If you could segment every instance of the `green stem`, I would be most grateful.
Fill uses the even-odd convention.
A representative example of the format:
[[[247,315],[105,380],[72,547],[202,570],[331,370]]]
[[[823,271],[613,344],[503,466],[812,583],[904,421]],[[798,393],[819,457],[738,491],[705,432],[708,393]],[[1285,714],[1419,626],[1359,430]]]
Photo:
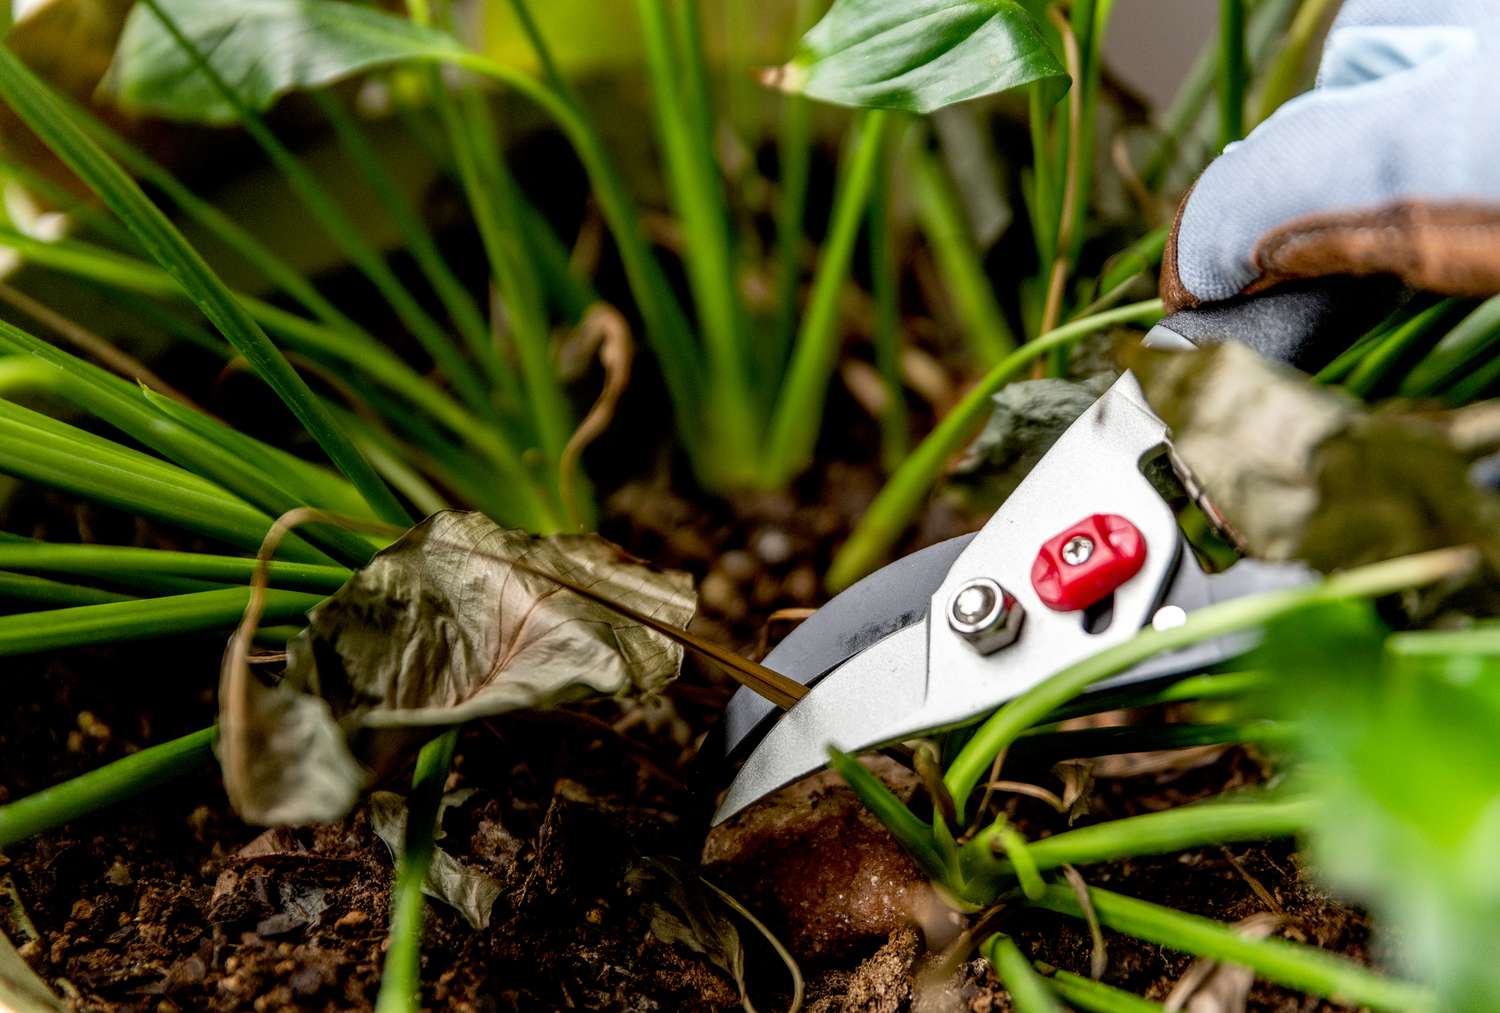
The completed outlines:
[[[437,367],[475,412],[491,411],[488,394],[444,328],[429,315],[329,193],[295,155],[283,145],[260,116],[163,9],[159,0],[143,0],[197,69],[234,110],[240,124],[266,154],[295,193],[345,255],[374,286],[408,330],[432,358]]]
[[[1182,626],[1166,630],[1146,629],[1128,641],[1106,649],[1068,667],[1002,707],[979,727],[949,767],[944,780],[961,817],[972,789],[997,756],[1023,732],[1093,684],[1162,652],[1170,651],[1230,633],[1255,628],[1309,604],[1346,598],[1371,597],[1421,586],[1463,572],[1473,567],[1476,557],[1472,549],[1440,550],[1375,564],[1332,576],[1316,584],[1217,603],[1194,611]]]
[[[556,71],[554,61],[523,0],[511,0],[514,7],[522,14],[521,23],[551,82],[551,88],[521,72],[474,53],[434,53],[434,60],[450,61],[509,86],[543,109],[568,139],[583,164],[603,216],[615,240],[629,285],[658,359],[678,418],[688,422],[678,428],[690,451],[695,451],[702,365],[688,323],[655,255],[621,176],[570,86]]]
[[[1320,804],[1314,799],[1279,800],[1262,797],[1247,799],[1212,800],[1168,810],[1114,820],[1066,831],[1028,843],[1025,851],[1036,870],[1050,870],[1066,865],[1085,865],[1240,841],[1263,840],[1300,835],[1311,823]],[[975,836],[963,849],[969,875],[982,877],[991,886],[1020,873],[1012,859],[999,857],[997,846],[1003,845],[1007,823],[998,821]]]
[[[1074,973],[1058,969],[1053,971],[1047,982],[1063,1001],[1087,1013],[1166,1013],[1166,1008],[1161,1004]]]
[[[899,284],[894,230],[890,214],[892,200],[890,154],[889,150],[880,160],[874,189],[869,203],[868,226],[872,296],[875,306],[872,342],[877,369],[883,382],[886,404],[880,416],[882,461],[886,472],[894,472],[906,455],[910,442],[909,421],[900,361],[902,340],[899,301]]]
[[[1,321],[0,348],[23,350],[30,354],[0,361],[0,394],[14,389],[39,389],[58,394],[202,478],[219,485],[274,517],[310,503],[330,508],[332,504],[294,495],[281,480],[286,477],[306,491],[305,472],[284,466],[268,447],[263,455],[250,439],[236,433],[227,441],[221,437],[232,430],[172,401],[172,409],[155,408],[144,390]],[[320,524],[302,533],[349,565],[363,565],[374,551],[371,542],[344,529]]]
[[[932,878],[942,881],[948,880],[950,872],[943,854],[935,842],[932,828],[920,819],[877,777],[864,766],[857,757],[830,746],[829,768],[838,773],[891,834],[916,860]]]
[[[0,616],[0,657],[127,641],[151,639],[182,634],[232,629],[242,616],[251,595],[250,587],[230,588],[179,595]],[[263,621],[268,624],[298,620],[325,596],[296,591],[273,590],[266,593]]]
[[[935,154],[923,148],[917,151],[913,164],[916,207],[919,222],[932,252],[965,341],[976,363],[987,370],[1016,349],[1015,336],[999,305],[972,236],[957,193]]]
[[[394,354],[380,345],[350,344],[346,334],[240,292],[232,295],[260,323],[295,350],[355,368],[427,412],[432,418],[469,443],[497,467],[519,509],[509,522],[532,530],[557,530],[560,523],[554,508],[545,501],[517,451],[507,442],[502,432],[474,416],[446,392],[428,382]],[[74,241],[43,242],[0,227],[0,244],[22,252],[28,259],[70,274],[131,291],[166,297],[181,297],[182,290],[165,271],[134,259]]]
[[[1017,738],[1012,754],[1016,759],[1035,764],[1082,757],[1096,757],[1234,743],[1256,743],[1274,745],[1285,741],[1287,730],[1275,722],[1260,721],[1243,723],[1203,724],[1168,723],[1164,724],[1137,724],[1061,731],[1051,724],[1035,726]]]
[[[1271,676],[1262,670],[1190,676],[1162,687],[1149,687],[1143,691],[1138,685],[1117,690],[1091,692],[1060,708],[1048,716],[1048,722],[1059,722],[1069,718],[1115,710],[1147,708],[1165,704],[1206,702],[1241,697],[1264,689],[1271,684]]]
[[[713,428],[708,443],[728,458],[715,461],[722,481],[741,483],[754,479],[753,452],[759,429],[749,383],[749,356],[742,313],[739,305],[727,209],[713,152],[703,68],[697,57],[696,3],[677,4],[676,10],[684,20],[675,43],[665,0],[638,0],[637,8],[646,48],[658,131],[674,202],[683,225],[684,261],[707,348],[711,403],[717,406],[704,422]]]
[[[547,307],[533,253],[526,248],[519,210],[522,201],[518,186],[501,156],[500,143],[483,97],[477,94],[465,95],[455,102],[442,92],[442,78],[434,66],[428,76],[434,99],[449,137],[498,292],[505,307],[508,332],[516,352],[526,392],[526,402],[538,443],[549,466],[558,462],[572,426],[571,413],[555,369]]]
[[[1245,37],[1246,19],[1245,0],[1220,0],[1220,21],[1219,28],[1220,50],[1219,77],[1221,147],[1245,137],[1245,95],[1249,72]]]
[[[811,101],[801,95],[788,95],[783,98],[783,109],[778,140],[779,164],[779,196],[776,212],[776,252],[778,293],[772,337],[774,345],[768,358],[770,368],[767,376],[779,377],[786,363],[796,325],[802,274],[802,256],[805,245],[806,214],[813,145],[813,109]],[[798,0],[797,11],[798,35],[811,24],[813,4],[808,0]]]
[[[215,728],[206,728],[174,740],[146,748],[97,769],[4,805],[0,807],[0,849],[91,814],[107,806],[130,800],[149,789],[187,775],[212,763]]]
[[[425,904],[423,890],[435,848],[436,823],[445,784],[457,742],[458,730],[453,728],[424,745],[418,757],[408,802],[406,833],[394,880],[390,934],[375,1013],[413,1013],[420,1008],[420,947]]]
[[[1303,0],[1299,7],[1277,52],[1275,61],[1267,71],[1258,99],[1254,123],[1262,122],[1298,92],[1307,65],[1309,52],[1316,41],[1329,11],[1339,0]]]
[[[949,461],[977,431],[992,408],[991,396],[1040,356],[1110,326],[1153,322],[1161,317],[1164,308],[1160,300],[1149,300],[1073,321],[1018,348],[988,372],[918,446],[881,491],[835,557],[826,577],[830,589],[840,590],[875,568],[903,531]]]
[[[8,401],[0,400],[0,470],[134,513],[159,519],[251,551],[258,548],[274,518],[190,471],[94,435]],[[289,557],[302,562],[330,562],[328,557],[295,537],[287,545]]]
[[[995,935],[983,945],[983,951],[1010,995],[1011,1004],[1016,1013],[1065,1013],[1047,984],[1009,936]]]
[[[1367,399],[1382,389],[1390,375],[1412,356],[1413,350],[1430,340],[1436,340],[1435,332],[1449,320],[1465,304],[1455,299],[1443,299],[1417,314],[1383,338],[1363,355],[1358,365],[1343,383],[1345,388]]]
[[[1500,340],[1500,295],[1484,302],[1450,330],[1408,374],[1399,386],[1399,394],[1404,397],[1425,397],[1434,395],[1446,385],[1485,362],[1485,357]]]
[[[1095,888],[1089,888],[1090,902],[1101,923],[1122,933],[1205,958],[1245,966],[1267,980],[1350,1005],[1395,1010],[1432,1009],[1433,997],[1423,988],[1383,977],[1349,961],[1315,948],[1278,939],[1252,939],[1219,922]],[[1033,902],[1038,907],[1075,917],[1084,917],[1077,897],[1069,886],[1052,885],[1041,899]]]
[[[261,564],[253,558],[119,546],[18,541],[0,543],[0,566],[5,569],[111,579],[125,584],[138,577],[164,575],[195,578],[202,581],[249,584]],[[272,560],[267,566],[268,578],[272,587],[330,594],[341,588],[351,573],[342,567]]]
[[[129,600],[131,596],[87,586],[71,584],[33,576],[0,571],[0,599],[26,603],[31,606],[68,607],[110,603]]]
[[[1213,95],[1220,57],[1219,38],[1213,38],[1201,50],[1163,121],[1163,136],[1147,163],[1142,179],[1155,190],[1168,182],[1177,182],[1167,174],[1174,162],[1182,153],[1187,141],[1202,137],[1205,148],[1216,131],[1216,123],[1212,128],[1206,122],[1210,99]],[[1252,59],[1258,65],[1278,44],[1282,27],[1303,0],[1256,0],[1251,4],[1255,8],[1247,31]]]
[[[299,270],[212,203],[197,196],[172,173],[97,118],[85,107],[64,96],[57,96],[86,133],[105,151],[132,173],[162,192],[184,216],[196,222],[265,278],[271,285],[290,296],[320,320],[357,338],[371,342],[375,340],[318,291]]]
[[[470,293],[454,274],[442,255],[432,234],[420,216],[401,192],[361,127],[336,98],[322,91],[314,91],[313,96],[360,175],[369,186],[402,236],[405,245],[465,341],[471,355],[483,366],[490,381],[503,387],[511,380],[512,388],[506,392],[519,403],[519,392],[513,388],[513,376],[495,353],[489,327]]]
[[[860,113],[856,146],[842,172],[834,201],[830,231],[821,256],[812,291],[770,427],[763,481],[776,486],[787,481],[810,463],[818,432],[830,374],[834,367],[838,345],[839,298],[848,275],[849,266],[892,116],[886,110],[870,110]]]
[[[147,251],[173,275],[193,302],[250,363],[381,517],[402,527],[411,522],[404,509],[290,364],[197,252],[132,179],[81,130],[47,88],[12,52],[0,49],[0,96],[46,144],[113,209]]]

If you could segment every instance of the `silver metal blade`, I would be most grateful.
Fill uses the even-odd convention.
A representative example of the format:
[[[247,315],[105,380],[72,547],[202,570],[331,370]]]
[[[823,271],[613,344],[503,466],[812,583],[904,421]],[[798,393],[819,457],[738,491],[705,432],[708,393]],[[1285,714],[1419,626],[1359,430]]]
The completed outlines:
[[[906,738],[922,728],[920,714],[925,693],[926,622],[906,627],[865,649],[822,679],[807,696],[785,713],[771,728],[733,782],[712,821],[716,825],[766,795],[825,766],[830,745],[849,751],[873,748]]]
[[[928,547],[894,561],[834,597],[781,641],[763,660],[764,665],[809,687],[852,656],[899,630],[923,621],[933,591],[942,583],[953,562],[975,536],[966,534]],[[753,746],[780,713],[774,704],[747,688],[740,688],[731,699],[725,713],[725,754],[732,757]]]

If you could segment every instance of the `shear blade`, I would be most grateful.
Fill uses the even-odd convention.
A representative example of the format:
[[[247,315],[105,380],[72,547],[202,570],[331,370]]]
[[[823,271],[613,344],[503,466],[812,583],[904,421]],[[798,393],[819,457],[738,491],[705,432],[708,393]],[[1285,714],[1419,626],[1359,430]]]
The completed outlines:
[[[825,766],[830,744],[848,752],[872,748],[909,738],[922,730],[921,712],[925,694],[927,629],[925,620],[890,635],[862,651],[823,678],[811,691],[772,726],[732,783],[712,821],[716,825],[770,793]]]
[[[716,825],[763,797],[826,766],[829,745],[850,752],[883,746],[929,733],[936,719],[926,700],[926,620],[884,638],[832,671],[770,728],[734,780],[713,819]],[[1188,612],[1237,597],[1300,586],[1317,578],[1304,564],[1243,561],[1220,574],[1205,574],[1185,552],[1163,603]],[[1091,688],[1095,692],[1154,682],[1166,682],[1208,669],[1244,654],[1258,643],[1260,637],[1248,633],[1220,637],[1153,658]]]

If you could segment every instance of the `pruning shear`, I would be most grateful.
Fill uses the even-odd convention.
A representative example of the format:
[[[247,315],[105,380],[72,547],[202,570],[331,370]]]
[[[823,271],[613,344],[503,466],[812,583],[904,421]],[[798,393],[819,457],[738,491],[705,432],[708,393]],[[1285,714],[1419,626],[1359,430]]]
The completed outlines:
[[[1135,378],[1127,372],[1064,433],[980,531],[925,548],[877,571],[830,600],[779,644],[762,664],[812,688],[784,714],[746,688],[739,690],[726,709],[725,742],[731,760],[747,755],[713,819],[716,824],[826,764],[829,745],[851,752],[883,746],[972,722],[1077,661],[1130,638],[1147,625],[1180,625],[1192,611],[1214,602],[1308,582],[1314,575],[1302,565],[1243,560],[1219,574],[1204,573],[1188,547],[1173,511],[1142,471],[1144,464],[1171,452],[1170,431],[1149,407]],[[1271,357],[1312,369],[1393,309],[1400,290],[1387,279],[1330,279],[1174,314],[1153,328],[1144,341],[1152,347],[1187,348],[1238,339]],[[1160,656],[1095,686],[1099,689],[1183,677],[1228,660],[1253,646],[1253,639],[1235,635]]]

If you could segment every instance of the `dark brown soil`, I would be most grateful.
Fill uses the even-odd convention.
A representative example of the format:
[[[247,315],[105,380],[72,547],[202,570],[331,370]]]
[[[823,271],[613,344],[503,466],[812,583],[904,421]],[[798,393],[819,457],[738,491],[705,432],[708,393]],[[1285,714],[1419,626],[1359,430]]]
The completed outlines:
[[[487,929],[477,932],[441,903],[429,907],[423,946],[423,1000],[433,1010],[592,1009],[674,1010],[739,1008],[735,982],[707,958],[651,932],[653,897],[637,874],[645,859],[671,856],[696,865],[716,787],[695,754],[734,687],[692,667],[659,701],[623,710],[609,702],[493,721],[465,730],[451,784],[477,793],[446,816],[443,848],[505,886]],[[140,799],[11,849],[0,860],[0,882],[20,905],[0,904],[0,925],[38,973],[80,1010],[341,1010],[370,1008],[378,989],[393,863],[362,808],[335,826],[263,833],[236,820],[210,767]],[[691,570],[703,587],[699,631],[751,653],[761,647],[766,618],[780,608],[816,606],[830,553],[879,486],[876,470],[825,451],[826,463],[792,495],[724,501],[671,491],[689,486],[665,464],[620,484],[606,500],[605,532],[644,558]],[[15,798],[211,722],[221,641],[202,638],[5,661],[7,707],[0,714],[0,799]],[[1231,921],[1269,910],[1284,916],[1283,933],[1362,958],[1369,954],[1367,923],[1310,887],[1288,845],[1211,849],[1084,870],[1091,883]],[[838,957],[804,962],[810,1010],[907,1010],[915,981],[932,960],[919,933],[902,927],[886,938],[861,939]],[[1258,780],[1264,773],[1246,753],[1230,750],[1210,762],[1148,776],[1097,781],[1090,820],[1174,805]],[[1161,999],[1191,960],[1139,941],[1110,936],[1108,982]],[[162,537],[110,514],[38,497],[19,512],[57,537],[156,542]],[[1086,973],[1091,953],[1087,931],[1065,918],[1019,911],[1001,921],[1041,960]],[[950,989],[954,1009],[1005,1010],[1009,1002],[982,960],[970,959]],[[769,949],[750,938],[749,982],[758,1009],[785,1008],[786,975]],[[939,503],[930,508],[911,544],[947,537],[979,522]],[[1013,819],[1033,836],[1063,829],[1064,821],[1040,803],[1017,797],[1008,803]],[[1252,1009],[1317,1010],[1325,1005],[1258,984]]]

